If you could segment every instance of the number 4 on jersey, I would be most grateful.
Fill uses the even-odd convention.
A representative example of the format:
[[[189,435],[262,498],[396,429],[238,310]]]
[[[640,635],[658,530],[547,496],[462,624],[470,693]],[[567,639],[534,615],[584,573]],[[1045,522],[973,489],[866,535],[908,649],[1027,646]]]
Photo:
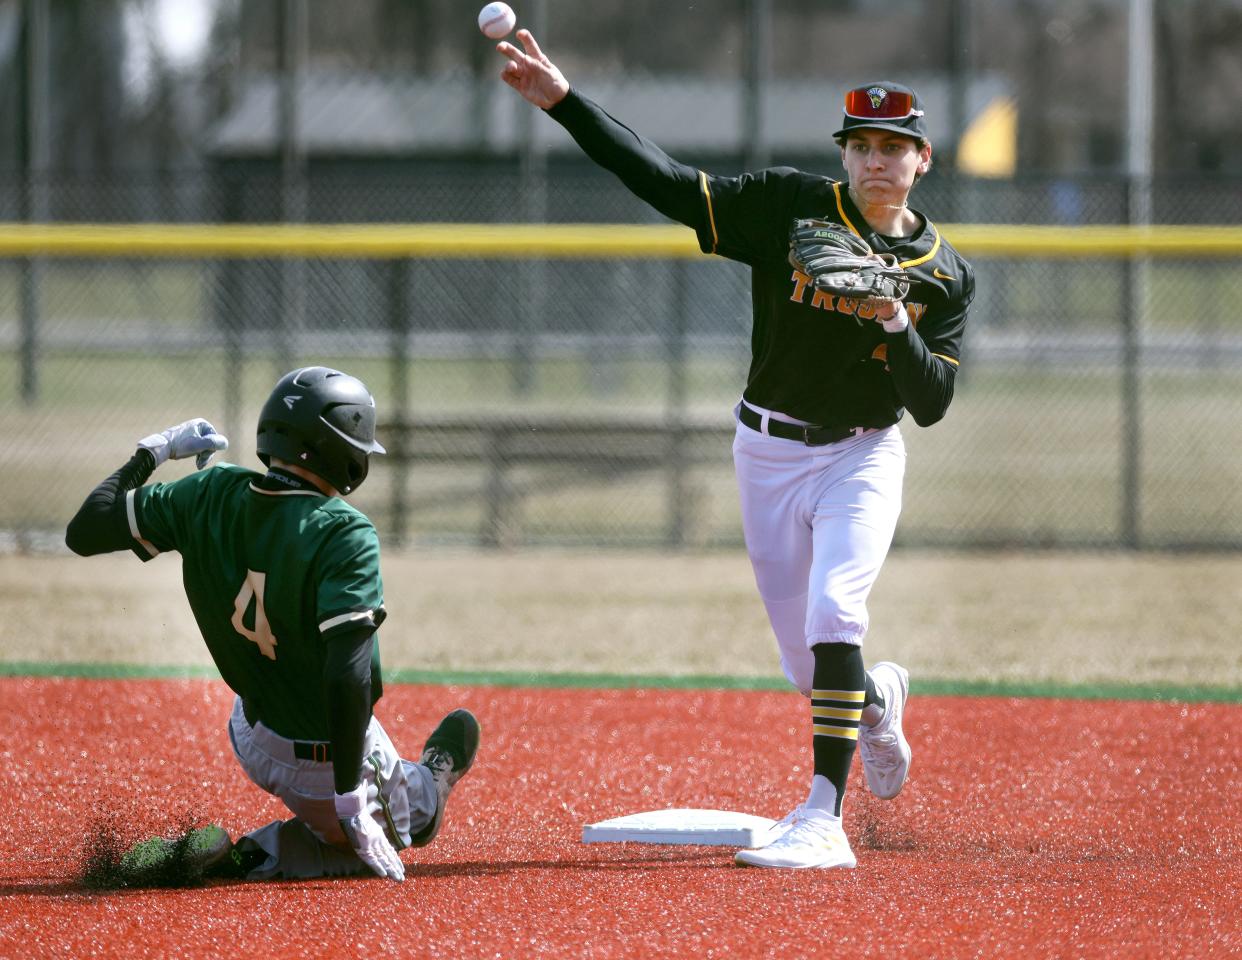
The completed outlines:
[[[263,600],[265,586],[266,574],[249,570],[235,601],[235,611],[230,623],[239,634],[256,643],[264,656],[272,660],[276,659],[275,647],[278,641],[272,632],[266,616]],[[254,629],[250,629],[245,626],[244,617],[253,597],[254,603]]]

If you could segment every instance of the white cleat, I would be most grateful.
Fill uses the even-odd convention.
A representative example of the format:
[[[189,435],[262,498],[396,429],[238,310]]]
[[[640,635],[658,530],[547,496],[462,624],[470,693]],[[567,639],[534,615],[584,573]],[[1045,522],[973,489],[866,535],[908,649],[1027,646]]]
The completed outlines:
[[[800,804],[780,821],[774,822],[770,829],[758,837],[749,849],[762,849],[769,846],[782,836],[801,819],[807,809]]]
[[[735,863],[740,866],[794,869],[854,868],[857,862],[838,818],[831,817],[822,811],[800,807],[801,813],[791,827],[765,848],[740,850],[735,855]]]
[[[900,793],[908,777],[912,754],[902,730],[902,718],[908,694],[908,671],[895,663],[879,662],[868,672],[884,698],[887,709],[884,716],[875,726],[860,726],[858,745],[868,786],[873,794],[882,799],[892,799]]]

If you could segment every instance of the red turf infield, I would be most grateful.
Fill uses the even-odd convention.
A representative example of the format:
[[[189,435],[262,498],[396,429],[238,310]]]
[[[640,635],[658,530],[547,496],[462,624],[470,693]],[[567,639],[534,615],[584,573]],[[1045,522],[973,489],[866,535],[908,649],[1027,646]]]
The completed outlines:
[[[837,956],[942,957],[1221,957],[1242,955],[1242,826],[1242,708],[1236,705],[912,697],[906,730],[916,753],[911,782],[895,802],[874,801],[856,779],[847,802],[847,826],[860,862],[858,870],[801,873],[737,869],[727,849],[579,844],[583,823],[625,813],[670,806],[719,807],[779,816],[803,797],[807,775],[804,703],[793,693],[392,686],[378,712],[397,745],[412,753],[444,711],[463,704],[477,712],[485,732],[478,763],[454,794],[444,831],[433,846],[405,856],[409,878],[403,885],[377,880],[215,884],[191,890],[92,893],[75,882],[85,835],[101,811],[128,809],[137,828],[155,833],[192,814],[240,833],[282,815],[280,807],[249,784],[232,760],[223,726],[231,696],[217,681],[108,681],[0,678],[4,792],[9,804],[0,841],[0,955],[7,957],[426,956],[459,957]]]

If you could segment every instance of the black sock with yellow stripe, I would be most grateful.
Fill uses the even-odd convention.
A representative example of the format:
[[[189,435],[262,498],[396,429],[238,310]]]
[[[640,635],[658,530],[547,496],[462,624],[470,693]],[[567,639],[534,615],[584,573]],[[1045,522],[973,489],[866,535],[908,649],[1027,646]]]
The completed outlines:
[[[870,673],[864,673],[866,693],[861,721],[864,726],[873,726],[883,718],[887,708],[886,701],[876,686]]]
[[[865,699],[866,677],[861,649],[857,645],[824,643],[811,647],[815,660],[811,698],[813,729],[814,773],[827,779],[835,789],[834,815],[839,817],[849,771],[856,746],[860,721]]]

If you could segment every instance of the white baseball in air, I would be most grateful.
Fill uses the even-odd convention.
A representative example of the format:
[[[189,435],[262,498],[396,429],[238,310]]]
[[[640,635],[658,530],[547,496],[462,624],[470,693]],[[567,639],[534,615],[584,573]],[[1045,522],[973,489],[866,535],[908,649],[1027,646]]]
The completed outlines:
[[[501,2],[493,2],[485,5],[480,12],[478,18],[478,24],[481,31],[490,39],[498,40],[508,35],[513,29],[516,23],[516,15],[508,4]]]

